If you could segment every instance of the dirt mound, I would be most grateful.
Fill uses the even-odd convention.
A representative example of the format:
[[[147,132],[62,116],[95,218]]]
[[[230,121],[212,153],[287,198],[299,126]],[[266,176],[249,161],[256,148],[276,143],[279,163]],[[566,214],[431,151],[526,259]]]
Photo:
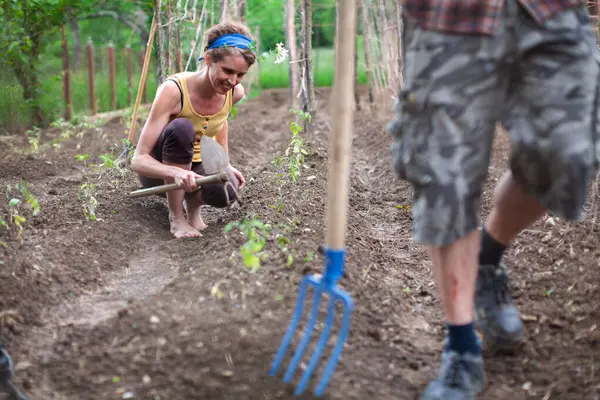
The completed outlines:
[[[140,187],[131,171],[88,167],[126,136],[127,128],[118,118],[96,128],[80,127],[60,143],[31,155],[4,154],[0,157],[1,185],[16,184],[22,175],[40,204],[39,216],[32,218],[27,207],[21,209],[27,220],[20,242],[14,227],[0,235],[9,248],[3,250],[0,280],[4,293],[0,300],[0,335],[19,364],[17,377],[34,399],[289,399],[293,389],[267,372],[295,306],[299,280],[307,273],[322,272],[323,262],[319,249],[324,244],[328,138],[331,122],[328,114],[329,90],[319,90],[319,111],[310,133],[302,136],[311,147],[296,183],[272,162],[283,155],[292,137],[285,91],[268,91],[239,107],[237,118],[230,124],[231,162],[245,174],[249,185],[242,191],[242,206],[204,211],[208,228],[198,240],[174,240],[169,233],[165,200],[157,197],[131,200],[125,194]],[[326,396],[332,399],[413,399],[436,372],[443,333],[442,317],[426,253],[411,241],[410,187],[392,176],[388,137],[382,130],[387,121],[372,119],[367,110],[356,114],[353,146],[346,273],[342,283],[357,303],[349,339]],[[488,385],[482,399],[525,398],[595,399],[598,393],[600,335],[598,303],[600,282],[598,232],[591,208],[587,221],[573,226],[550,216],[521,235],[506,256],[528,331],[527,345],[520,355],[487,357]],[[224,229],[235,220],[265,236],[264,254],[259,254],[260,267],[253,271],[245,265],[239,249],[246,241],[239,228]],[[483,216],[489,211],[492,186],[504,167],[509,148],[506,137],[498,138],[485,194]],[[97,221],[87,221],[83,211],[93,204]],[[63,128],[49,132],[45,143],[65,134]],[[87,153],[86,168],[80,158]]]

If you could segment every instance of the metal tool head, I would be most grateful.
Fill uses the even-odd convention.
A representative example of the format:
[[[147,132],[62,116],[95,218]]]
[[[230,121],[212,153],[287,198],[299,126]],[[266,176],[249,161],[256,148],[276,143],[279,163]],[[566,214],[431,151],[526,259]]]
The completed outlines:
[[[209,175],[218,173],[224,170],[229,164],[229,158],[227,153],[221,145],[216,140],[202,135],[200,143],[200,148],[202,163],[205,173]]]
[[[284,358],[288,348],[295,334],[302,316],[307,291],[311,286],[314,293],[312,302],[311,313],[302,338],[299,343],[284,376],[284,383],[290,382],[310,342],[312,334],[315,328],[323,295],[329,296],[324,326],[314,351],[301,378],[294,395],[299,395],[303,393],[318,363],[331,335],[335,320],[335,310],[337,302],[342,305],[343,313],[337,339],[324,371],[315,391],[317,397],[322,395],[335,369],[340,356],[350,328],[351,315],[354,308],[353,301],[348,292],[336,286],[336,282],[343,275],[344,251],[329,251],[325,250],[326,266],[324,276],[312,275],[304,277],[301,283],[297,302],[293,316],[271,367],[270,373],[271,377],[277,372]]]

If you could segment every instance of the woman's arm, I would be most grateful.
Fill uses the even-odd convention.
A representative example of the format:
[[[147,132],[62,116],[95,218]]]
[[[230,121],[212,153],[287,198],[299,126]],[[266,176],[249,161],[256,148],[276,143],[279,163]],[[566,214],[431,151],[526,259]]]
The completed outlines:
[[[228,122],[229,121],[225,120],[223,127],[219,133],[214,137],[217,141],[225,150],[228,154]],[[234,89],[232,101],[234,106],[236,104],[244,97],[245,93],[244,87],[239,83]]]
[[[180,168],[163,164],[152,157],[151,153],[162,131],[169,121],[170,116],[178,112],[180,100],[180,93],[175,83],[170,81],[165,81],[159,88],[147,119],[141,133],[131,164],[134,171],[140,174],[151,178],[166,179],[174,179],[177,174],[181,172]]]
[[[228,154],[228,121],[226,120],[221,130],[215,137],[216,141],[222,146]],[[243,86],[239,83],[235,88],[233,98],[232,100],[234,104],[238,103],[243,97],[245,92]],[[240,189],[244,187],[246,183],[245,179],[242,173],[230,164],[229,163],[229,167],[238,180]]]

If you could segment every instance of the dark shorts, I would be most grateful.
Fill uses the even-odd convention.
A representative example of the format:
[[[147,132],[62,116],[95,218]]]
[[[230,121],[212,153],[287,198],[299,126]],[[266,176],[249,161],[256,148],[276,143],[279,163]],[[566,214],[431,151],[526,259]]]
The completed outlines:
[[[413,231],[415,242],[438,246],[448,245],[478,227],[480,196],[487,176],[492,146],[497,123],[501,123],[510,133],[511,143],[510,168],[514,178],[526,192],[537,198],[548,210],[570,220],[581,220],[586,199],[588,184],[597,164],[598,85],[599,75],[598,50],[592,24],[584,7],[563,11],[542,25],[536,23],[515,0],[506,0],[503,17],[494,36],[451,34],[422,28],[405,19],[404,46],[404,82],[396,108],[396,117],[387,128],[394,139],[392,147],[393,167],[399,177],[410,182],[414,188],[413,213]]]
[[[165,161],[171,163],[184,165],[191,164],[194,152],[193,148],[195,135],[193,124],[188,120],[184,118],[177,118],[170,122],[162,131],[152,152],[153,158],[160,162]],[[237,193],[239,189],[239,182],[229,167],[224,170],[229,176],[229,181],[225,184],[212,184],[204,185],[199,189],[200,195],[204,203],[211,206],[219,208],[226,207],[237,199]],[[142,186],[146,188],[164,185],[165,181],[140,175],[139,176]],[[205,172],[201,162],[197,163],[193,162],[191,168],[194,172],[200,175],[204,176]],[[186,198],[193,196],[197,196],[198,192],[186,193]]]

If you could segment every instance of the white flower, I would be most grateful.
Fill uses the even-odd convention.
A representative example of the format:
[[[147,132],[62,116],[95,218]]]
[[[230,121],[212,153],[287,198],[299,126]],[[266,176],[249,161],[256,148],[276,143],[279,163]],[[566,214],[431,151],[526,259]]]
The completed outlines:
[[[276,49],[275,51],[276,59],[274,63],[277,64],[281,63],[283,61],[287,58],[289,51],[290,50],[285,49],[284,44],[280,42],[276,44]]]

